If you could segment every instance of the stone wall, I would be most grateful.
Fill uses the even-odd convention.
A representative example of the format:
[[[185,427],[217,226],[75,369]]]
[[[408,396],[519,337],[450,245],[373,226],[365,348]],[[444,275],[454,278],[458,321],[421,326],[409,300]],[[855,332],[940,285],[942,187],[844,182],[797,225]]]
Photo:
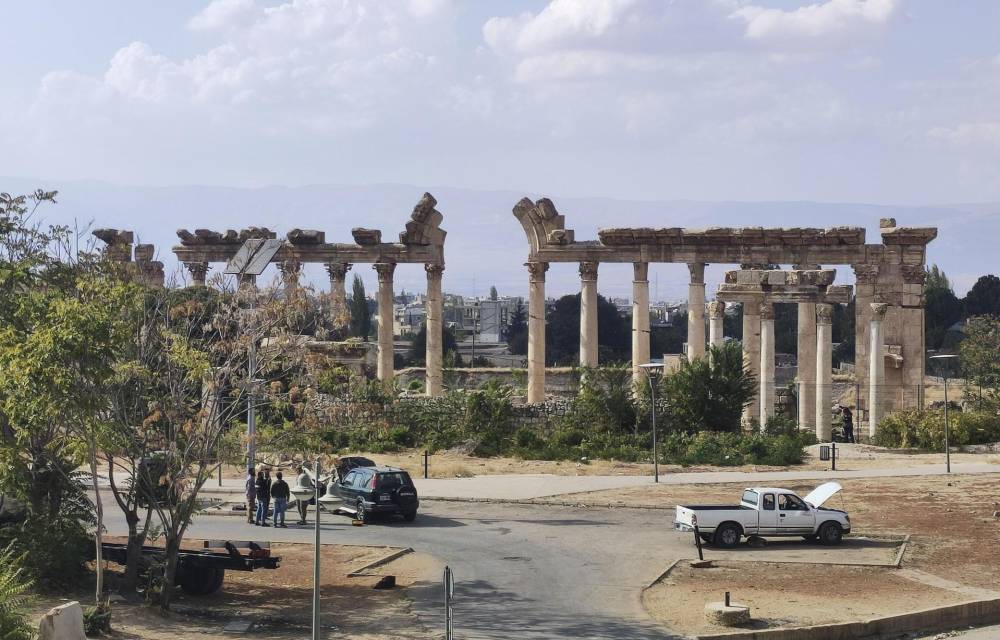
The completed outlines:
[[[453,389],[477,389],[487,382],[494,381],[513,386],[517,391],[517,395],[523,396],[527,377],[526,369],[498,368],[454,368],[444,370],[445,387]],[[569,367],[546,367],[546,392],[557,398],[564,398],[574,396],[578,389],[578,380],[579,370]],[[395,371],[401,388],[408,388],[413,380],[425,383],[425,369],[421,367],[410,367]]]

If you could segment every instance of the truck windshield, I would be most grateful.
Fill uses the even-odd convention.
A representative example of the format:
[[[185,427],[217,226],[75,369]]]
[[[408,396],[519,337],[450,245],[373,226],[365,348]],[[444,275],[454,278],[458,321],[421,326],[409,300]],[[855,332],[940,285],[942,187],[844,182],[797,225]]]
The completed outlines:
[[[754,491],[750,490],[745,490],[741,498],[741,502],[750,506],[756,507],[758,504],[758,493]]]

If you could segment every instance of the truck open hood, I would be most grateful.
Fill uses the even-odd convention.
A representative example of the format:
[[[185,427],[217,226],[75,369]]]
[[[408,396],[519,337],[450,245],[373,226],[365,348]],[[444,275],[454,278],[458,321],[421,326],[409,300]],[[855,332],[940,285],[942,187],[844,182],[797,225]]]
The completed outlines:
[[[817,509],[821,506],[831,497],[838,492],[842,490],[842,486],[835,482],[828,482],[819,486],[803,498],[803,500]]]

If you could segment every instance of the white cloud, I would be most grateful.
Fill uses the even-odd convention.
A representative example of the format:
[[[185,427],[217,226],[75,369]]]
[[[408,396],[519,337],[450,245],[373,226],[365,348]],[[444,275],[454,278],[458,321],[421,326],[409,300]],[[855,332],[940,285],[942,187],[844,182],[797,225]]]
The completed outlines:
[[[952,127],[935,127],[928,131],[929,137],[955,145],[966,146],[983,146],[1000,148],[1000,121],[979,121],[975,122],[961,123]]]
[[[194,30],[213,30],[236,26],[255,12],[256,8],[253,0],[212,0],[205,8],[189,20],[188,28]]]
[[[827,0],[820,3],[812,4],[791,10],[786,10],[750,5],[733,12],[730,17],[746,21],[745,33],[748,38],[760,41],[782,42],[801,40],[815,41],[824,39],[839,40],[886,25],[900,12],[902,0]]]

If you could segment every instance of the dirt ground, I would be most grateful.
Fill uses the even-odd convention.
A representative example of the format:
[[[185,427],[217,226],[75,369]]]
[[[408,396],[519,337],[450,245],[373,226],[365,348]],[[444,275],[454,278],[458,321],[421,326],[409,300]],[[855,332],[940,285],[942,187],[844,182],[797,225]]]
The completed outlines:
[[[544,474],[580,476],[595,475],[653,475],[653,464],[633,463],[610,460],[568,461],[540,461],[503,457],[479,458],[454,452],[439,452],[430,456],[428,472],[431,478],[471,477],[481,475]],[[943,464],[943,453],[909,453],[860,444],[838,445],[838,469],[851,470]],[[718,471],[822,470],[829,469],[829,462],[819,460],[819,445],[807,448],[807,456],[803,464],[790,467],[774,467],[758,465],[748,465],[733,467],[660,465],[660,473]],[[382,464],[395,466],[406,470],[416,478],[423,477],[423,450],[410,450],[405,452],[380,454],[361,452],[353,455],[362,455]],[[977,463],[1000,464],[1000,454],[978,454],[952,453],[952,463]],[[244,478],[244,469],[235,467],[225,467],[224,476],[230,478]],[[289,473],[289,464],[284,473]]]
[[[762,563],[722,562],[710,568],[693,569],[685,563],[679,564],[664,581],[643,593],[643,604],[652,616],[672,629],[686,634],[723,633],[734,629],[706,623],[704,607],[707,602],[722,601],[726,590],[731,592],[733,601],[750,607],[754,621],[753,628],[822,624],[879,617],[954,603],[969,599],[960,594],[903,578],[889,570],[864,567],[817,566]]]
[[[113,603],[112,632],[108,637],[117,640],[220,640],[234,636],[222,630],[231,620],[250,619],[257,622],[252,637],[267,640],[308,637],[311,620],[312,584],[312,546],[297,544],[274,544],[271,551],[282,558],[279,569],[250,572],[227,571],[222,591],[209,596],[191,597],[178,590],[171,613],[164,613],[155,607],[121,602]],[[422,554],[409,554],[364,576],[348,577],[349,573],[389,553],[385,548],[347,545],[328,545],[323,547],[321,571],[321,606],[326,637],[370,639],[433,638],[424,632],[410,609],[406,588],[416,583],[436,561]],[[392,590],[372,590],[380,575],[396,575],[397,588]],[[38,615],[64,601],[42,598],[38,603]],[[88,603],[93,596],[83,592],[73,595],[83,603]],[[192,549],[201,545],[198,541],[191,541]]]

